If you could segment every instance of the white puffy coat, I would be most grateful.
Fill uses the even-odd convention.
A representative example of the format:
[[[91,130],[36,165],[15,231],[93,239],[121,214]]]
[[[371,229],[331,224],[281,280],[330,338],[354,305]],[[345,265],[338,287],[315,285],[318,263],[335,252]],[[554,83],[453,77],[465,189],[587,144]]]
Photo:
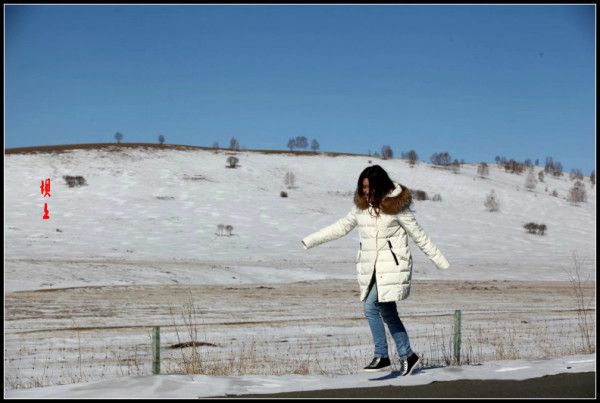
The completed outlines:
[[[356,192],[354,198],[355,204],[347,215],[336,222],[309,235],[301,241],[305,250],[323,243],[337,239],[347,234],[355,227],[359,227],[360,244],[355,261],[361,301],[366,299],[369,285],[374,272],[377,286],[379,302],[401,301],[409,296],[412,271],[412,259],[408,244],[407,233],[425,254],[430,258],[439,269],[448,269],[449,263],[429,237],[418,224],[413,214],[408,208],[411,202],[410,190],[396,182],[396,187],[382,200],[380,215],[376,216],[368,202]]]

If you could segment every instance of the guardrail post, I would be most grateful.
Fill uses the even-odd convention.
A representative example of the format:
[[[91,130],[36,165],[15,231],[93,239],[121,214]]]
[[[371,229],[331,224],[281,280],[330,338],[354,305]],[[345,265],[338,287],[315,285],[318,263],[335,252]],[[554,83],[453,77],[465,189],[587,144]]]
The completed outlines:
[[[454,361],[456,365],[460,365],[460,361],[461,339],[461,310],[455,310],[454,317]]]
[[[153,328],[152,343],[153,362],[152,365],[152,374],[156,375],[160,374],[160,327],[157,326]]]

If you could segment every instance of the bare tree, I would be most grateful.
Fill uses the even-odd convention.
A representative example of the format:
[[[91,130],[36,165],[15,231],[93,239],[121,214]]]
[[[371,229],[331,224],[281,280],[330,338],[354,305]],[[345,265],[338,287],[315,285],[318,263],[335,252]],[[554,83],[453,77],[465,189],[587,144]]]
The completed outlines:
[[[445,152],[441,153],[434,153],[431,157],[431,161],[433,165],[447,166],[451,165],[451,157],[449,153],[448,152]]]
[[[317,152],[315,151],[319,150],[320,146],[317,140],[315,139],[313,139],[311,143],[311,150]]]
[[[595,174],[595,170],[593,170],[590,175],[590,180],[592,187],[592,189],[595,185],[595,179],[596,175]]]
[[[292,152],[296,145],[296,140],[294,138],[290,138],[288,141],[287,146]]]
[[[416,152],[417,151],[411,150],[406,155],[408,160],[411,167],[415,165],[417,160],[418,160],[418,156]]]
[[[240,145],[239,144],[238,140],[234,137],[231,138],[230,143],[230,147],[228,147],[232,150],[239,150]]]
[[[483,178],[484,177],[489,176],[489,167],[487,163],[485,162],[480,162],[478,165],[477,172],[479,176]]]
[[[456,158],[452,164],[452,169],[455,174],[458,174],[460,170],[460,163]]]
[[[117,143],[120,143],[123,138],[123,134],[119,132],[116,132],[114,137],[117,141]]]
[[[295,175],[291,172],[287,172],[285,175],[284,181],[286,186],[289,188],[287,189],[293,188],[295,184]]]
[[[164,135],[159,135],[158,139],[160,144],[163,145],[165,141],[165,139]]]
[[[531,167],[528,171],[525,182],[525,188],[526,188],[531,191],[535,189],[537,184],[537,181],[535,177],[533,167]]]
[[[494,212],[499,210],[499,201],[493,188],[490,193],[487,196],[484,202],[485,207],[491,212]]]
[[[573,180],[575,179],[583,181],[583,173],[578,169],[572,169],[570,175],[570,179]]]
[[[295,139],[295,145],[297,148],[306,149],[308,146],[308,141],[306,137],[304,136],[297,136]]]
[[[382,148],[381,154],[383,159],[392,159],[393,157],[393,152],[390,146],[388,145],[383,145]]]
[[[587,199],[587,197],[584,183],[579,180],[575,182],[574,186],[570,189],[568,199],[570,202],[575,203],[585,202]]]

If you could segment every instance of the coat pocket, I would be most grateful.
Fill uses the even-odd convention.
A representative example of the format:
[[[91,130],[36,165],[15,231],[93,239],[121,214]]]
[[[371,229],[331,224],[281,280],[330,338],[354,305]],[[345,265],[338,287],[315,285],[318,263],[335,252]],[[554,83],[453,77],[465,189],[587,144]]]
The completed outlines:
[[[392,245],[390,240],[386,241],[388,242],[389,248],[392,255],[397,266],[399,265],[398,259],[397,258],[394,252],[393,253]]]

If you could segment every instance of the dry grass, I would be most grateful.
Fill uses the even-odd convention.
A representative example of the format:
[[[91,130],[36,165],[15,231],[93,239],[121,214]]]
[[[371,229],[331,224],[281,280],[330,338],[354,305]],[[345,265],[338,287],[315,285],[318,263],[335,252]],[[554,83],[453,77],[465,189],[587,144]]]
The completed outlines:
[[[573,252],[572,257],[573,266],[571,270],[567,272],[577,306],[577,315],[579,332],[585,351],[590,354],[595,352],[595,341],[593,337],[595,334],[595,323],[593,320],[591,309],[592,298],[585,295],[585,285],[590,283],[589,277],[582,281],[582,267],[586,262],[580,258],[576,252]]]
[[[73,306],[81,298],[89,301],[91,297],[112,300],[119,305],[145,295],[131,315],[144,316],[138,307],[148,306],[161,327],[161,374],[199,374],[217,376],[303,374],[326,375],[360,373],[373,354],[371,334],[355,296],[351,291],[341,292],[338,287],[317,289],[338,310],[329,318],[308,318],[305,311],[315,303],[308,296],[315,291],[316,283],[300,283],[292,285],[278,285],[265,289],[254,286],[222,287],[153,289],[152,293],[140,288],[139,295],[129,288],[67,289],[50,293],[35,292],[13,293],[6,300],[9,329],[23,328],[30,319],[39,324],[40,307],[64,300],[64,305]],[[542,359],[588,353],[595,340],[595,320],[592,302],[594,287],[581,281],[578,304],[569,295],[569,284],[541,284],[538,289],[516,289],[516,283],[475,284],[471,282],[452,283],[452,289],[435,282],[426,286],[417,284],[422,299],[431,301],[431,295],[452,290],[459,295],[469,294],[474,303],[462,309],[462,334],[461,365],[477,364],[492,360],[515,359]],[[131,326],[113,326],[120,322],[106,323],[106,328],[86,327],[86,323],[64,323],[61,330],[49,331],[35,330],[22,336],[8,333],[12,340],[5,345],[5,385],[12,389],[94,381],[114,377],[152,374],[151,325],[131,322]],[[423,308],[419,301],[414,301],[414,308],[404,304],[401,316],[409,333],[412,348],[422,356],[424,368],[453,365],[453,311],[444,312],[444,306],[430,306],[426,312],[410,310]],[[478,309],[484,301],[496,301],[499,295],[508,305],[490,305],[490,311]],[[265,295],[285,302],[280,305],[261,304]],[[54,316],[64,315],[61,306],[55,306]],[[394,352],[393,369],[398,370],[398,357]],[[391,354],[396,350],[391,337],[388,342]],[[165,316],[156,313],[161,301]],[[48,313],[44,313],[44,320],[56,320]],[[534,309],[519,310],[523,303]],[[544,312],[537,309],[544,306],[552,308]],[[232,301],[232,305],[223,307],[224,301]],[[127,296],[127,300],[119,301],[120,295]],[[549,306],[546,297],[556,302]],[[173,297],[171,305],[163,303]]]

